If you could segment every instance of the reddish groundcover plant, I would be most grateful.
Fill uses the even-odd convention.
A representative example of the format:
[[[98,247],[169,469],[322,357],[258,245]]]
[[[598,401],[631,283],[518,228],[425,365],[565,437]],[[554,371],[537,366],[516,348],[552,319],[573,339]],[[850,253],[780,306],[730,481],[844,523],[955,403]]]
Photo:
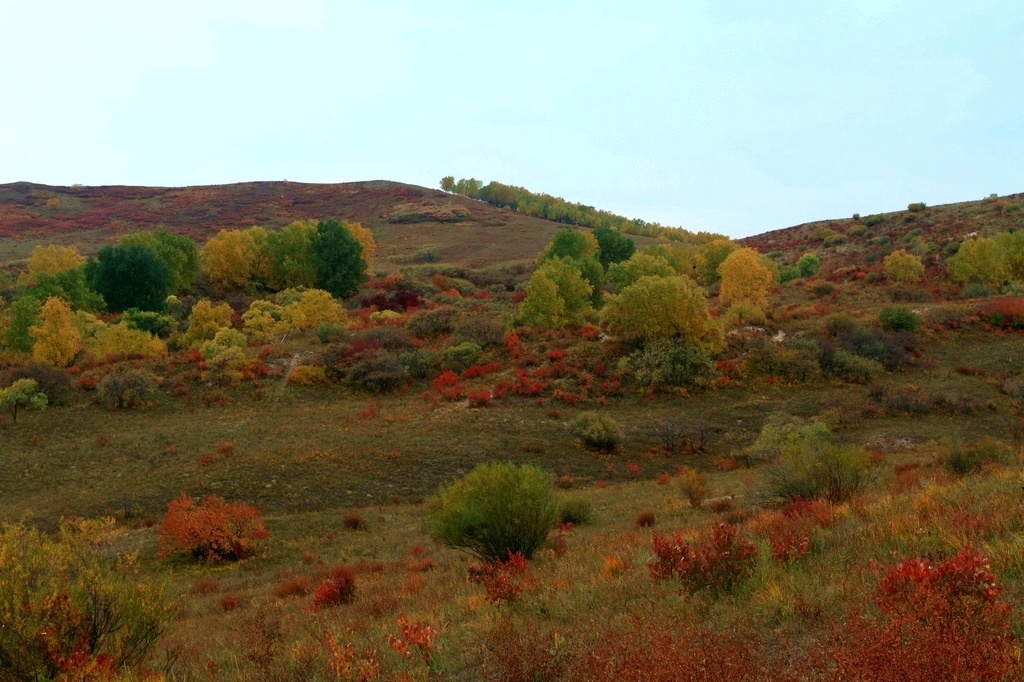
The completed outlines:
[[[199,505],[188,495],[183,493],[181,497],[169,503],[163,520],[159,528],[161,551],[163,556],[179,550],[192,554],[196,559],[211,560],[232,560],[241,559],[251,555],[261,541],[269,536],[258,511],[250,505],[239,502],[228,502],[215,495],[210,495]]]
[[[353,602],[355,592],[355,579],[353,571],[350,567],[342,565],[334,568],[316,588],[313,593],[312,610],[318,610],[329,607]]]
[[[843,632],[832,641],[827,653],[835,679],[875,680],[881,682],[923,682],[933,680],[1021,680],[1024,670],[1017,654],[1017,643],[1010,625],[1011,605],[1000,597],[1002,587],[990,570],[987,559],[976,550],[969,547],[938,563],[924,558],[907,559],[881,577],[875,601],[881,616],[875,620],[858,613],[847,620]]]
[[[737,530],[733,525],[721,523],[696,543],[685,542],[677,531],[672,539],[655,533],[652,538],[655,557],[647,564],[651,575],[654,580],[674,577],[681,581],[688,592],[694,593],[705,588],[715,592],[727,591],[751,577],[756,566],[758,553],[755,545],[738,537]]]

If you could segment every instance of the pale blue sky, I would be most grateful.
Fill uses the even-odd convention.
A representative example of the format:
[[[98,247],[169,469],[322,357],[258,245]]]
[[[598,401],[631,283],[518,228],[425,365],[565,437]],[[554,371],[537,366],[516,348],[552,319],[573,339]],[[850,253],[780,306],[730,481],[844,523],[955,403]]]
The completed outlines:
[[[177,0],[173,2],[0,0],[0,182],[185,185],[283,179],[318,182],[388,179],[435,187],[444,174],[499,180],[649,220],[741,236],[822,218],[900,209],[910,202],[942,203],[1024,191],[1024,1],[704,2],[331,2],[327,0]]]

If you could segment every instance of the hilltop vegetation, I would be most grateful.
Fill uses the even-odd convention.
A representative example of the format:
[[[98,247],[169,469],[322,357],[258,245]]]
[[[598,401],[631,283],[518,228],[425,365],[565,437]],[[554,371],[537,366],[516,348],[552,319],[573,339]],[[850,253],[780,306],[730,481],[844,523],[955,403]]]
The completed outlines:
[[[1024,378],[1024,218],[1015,197],[803,226],[738,242],[634,221],[518,188],[445,179],[443,186],[476,198],[388,183],[294,188],[315,202],[251,219],[262,185],[173,190],[5,186],[0,193],[0,223],[19,232],[2,286],[0,518],[0,679],[547,679],[842,680],[1019,679],[1024,515],[1021,508]],[[99,215],[135,216],[132,223],[88,223]]]

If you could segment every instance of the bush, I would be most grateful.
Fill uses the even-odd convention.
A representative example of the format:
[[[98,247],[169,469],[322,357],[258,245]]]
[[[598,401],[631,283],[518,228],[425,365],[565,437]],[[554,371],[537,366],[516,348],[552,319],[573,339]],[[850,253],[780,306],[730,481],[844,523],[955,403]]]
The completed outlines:
[[[770,497],[789,500],[823,498],[834,503],[845,501],[863,488],[867,482],[867,457],[863,451],[854,447],[826,444],[800,443],[786,447],[779,465],[768,470],[766,477]]]
[[[853,383],[867,383],[875,376],[884,370],[883,366],[874,360],[863,357],[846,350],[839,350],[824,356],[821,362],[822,369],[831,375]]]
[[[235,560],[249,557],[258,546],[259,542],[269,536],[258,511],[250,505],[239,502],[226,503],[224,499],[211,494],[198,507],[191,497],[183,493],[181,497],[169,503],[167,510],[159,528],[161,552],[163,556],[179,550],[191,554],[194,558],[204,560]]]
[[[907,210],[911,212],[919,212],[924,211],[927,207],[924,202],[916,202],[908,204]]]
[[[447,347],[442,350],[441,355],[441,360],[442,364],[445,368],[460,372],[471,366],[482,350],[480,346],[471,342],[464,342],[457,345]]]
[[[1009,446],[990,437],[986,436],[977,441],[965,444],[957,442],[946,443],[943,461],[946,468],[957,475],[964,475],[977,472],[987,465],[1008,462],[1012,456],[1012,451]]]
[[[337,342],[345,340],[348,336],[345,326],[340,324],[326,322],[319,325],[316,329],[316,335],[319,342],[324,344]]]
[[[728,524],[719,524],[695,544],[684,542],[678,531],[672,540],[655,533],[652,540],[655,557],[647,564],[653,579],[666,579],[674,577],[683,583],[683,589],[692,594],[705,589],[715,592],[727,592],[751,577],[756,569],[758,552],[755,545],[739,538],[736,528]]]
[[[338,566],[331,570],[327,577],[313,590],[312,607],[314,611],[342,604],[350,603],[354,600],[355,588],[355,580],[353,570],[346,566]]]
[[[506,334],[505,326],[498,317],[486,314],[465,314],[458,318],[453,330],[453,342],[458,343],[472,343],[483,349],[502,344]]]
[[[430,536],[435,540],[470,553],[485,562],[505,560],[517,552],[528,560],[543,545],[557,518],[558,504],[550,488],[547,475],[538,467],[508,463],[479,464],[463,478],[442,487],[429,501],[425,525]]]
[[[399,361],[409,374],[412,377],[416,379],[424,379],[433,374],[437,359],[436,354],[423,348],[404,352],[398,356]]]
[[[21,523],[0,528],[0,680],[81,680],[114,679],[143,662],[166,625],[169,614],[162,584],[140,580],[134,556],[121,554],[114,548],[124,539],[112,519],[63,521],[58,532],[50,537]]]
[[[637,351],[622,359],[619,364],[620,373],[634,385],[641,387],[676,386],[698,386],[706,383],[715,375],[715,367],[710,358],[709,354],[700,348],[668,340],[649,342],[642,350]]]
[[[558,514],[560,523],[568,523],[576,525],[584,525],[588,524],[592,521],[593,513],[593,506],[590,501],[580,498],[570,498],[561,503]]]
[[[878,318],[882,329],[888,331],[903,331],[914,332],[919,328],[920,322],[920,317],[910,309],[900,306],[885,306],[880,310]]]
[[[11,367],[3,376],[0,386],[7,387],[21,379],[30,379],[36,382],[36,390],[45,395],[47,399],[46,404],[50,406],[61,406],[68,405],[71,401],[71,383],[66,373],[47,364],[30,361],[25,364]]]
[[[439,261],[441,258],[441,253],[437,246],[431,245],[425,245],[413,253],[411,258],[414,263],[430,263]]]
[[[581,412],[572,422],[571,427],[573,433],[587,448],[600,451],[611,452],[618,448],[624,437],[622,431],[612,417],[606,414],[600,414],[595,411]]]
[[[145,370],[133,369],[124,365],[118,365],[98,383],[97,391],[100,402],[110,408],[129,409],[140,407],[147,405],[156,392],[157,382],[156,376]]]
[[[779,273],[779,279],[781,285],[801,278],[802,277],[800,269],[794,265],[790,265],[781,269]]]
[[[692,508],[699,508],[702,504],[708,492],[708,481],[707,476],[689,467],[681,466],[678,472],[677,478],[679,487],[681,491],[687,498]]]
[[[445,306],[431,310],[422,310],[410,316],[406,324],[407,331],[417,337],[424,339],[429,339],[453,333],[457,313],[456,309],[450,306]]]
[[[360,359],[348,369],[347,381],[350,386],[362,390],[378,393],[388,392],[399,387],[408,381],[409,373],[396,356],[391,354],[380,354],[369,352],[363,354]]]
[[[321,366],[296,365],[288,375],[286,379],[288,383],[303,386],[326,383],[326,379],[325,368]]]

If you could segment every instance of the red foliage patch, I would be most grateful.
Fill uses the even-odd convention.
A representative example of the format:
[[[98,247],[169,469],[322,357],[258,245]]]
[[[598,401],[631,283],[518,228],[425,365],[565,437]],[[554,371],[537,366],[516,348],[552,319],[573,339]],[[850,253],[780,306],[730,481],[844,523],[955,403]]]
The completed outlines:
[[[715,591],[726,591],[748,579],[754,572],[758,553],[755,544],[740,539],[734,526],[723,523],[717,525],[710,534],[694,544],[684,542],[678,532],[670,539],[655,533],[652,539],[655,556],[647,565],[653,579],[677,578],[683,583],[686,590],[693,593],[706,588]]]

